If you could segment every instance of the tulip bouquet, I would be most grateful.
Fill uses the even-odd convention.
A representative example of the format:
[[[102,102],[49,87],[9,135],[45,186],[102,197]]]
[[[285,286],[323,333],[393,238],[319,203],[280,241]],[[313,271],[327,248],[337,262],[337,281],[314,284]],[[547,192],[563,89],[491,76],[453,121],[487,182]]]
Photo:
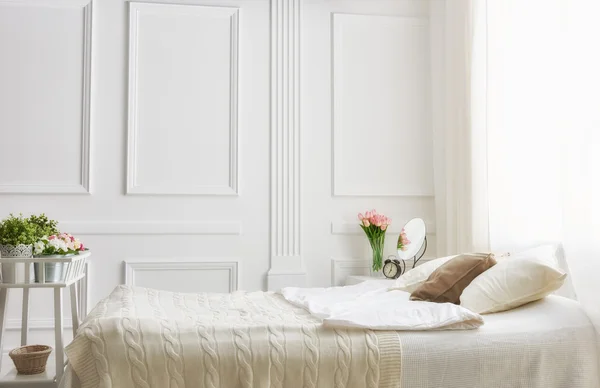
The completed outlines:
[[[377,272],[381,270],[383,265],[383,252],[386,230],[391,223],[391,219],[383,215],[378,213],[374,209],[363,214],[359,212],[358,217],[360,221],[360,225],[367,237],[371,246],[373,254],[373,261],[372,268],[373,272]]]

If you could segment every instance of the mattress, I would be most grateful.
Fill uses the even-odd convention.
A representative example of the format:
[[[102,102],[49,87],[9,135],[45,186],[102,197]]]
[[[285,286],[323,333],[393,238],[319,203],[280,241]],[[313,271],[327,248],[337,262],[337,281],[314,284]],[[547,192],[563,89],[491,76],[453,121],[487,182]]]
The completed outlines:
[[[397,364],[398,371],[387,371],[389,376],[397,376],[397,386],[405,388],[491,388],[495,387],[552,388],[595,388],[600,386],[597,371],[598,360],[595,331],[590,321],[576,301],[556,296],[551,296],[544,299],[510,311],[485,316],[485,325],[476,330],[456,331],[395,332],[401,345],[401,362]],[[61,385],[65,388],[80,388],[77,376],[69,364]],[[349,356],[337,346],[324,351],[324,357],[330,356],[333,363],[340,357]],[[268,386],[302,386],[284,378]],[[361,360],[362,348],[357,347],[349,354],[350,360]],[[352,381],[336,379],[333,384],[325,387],[348,387]],[[167,386],[179,386],[202,387],[202,384],[182,385],[181,381],[171,380]],[[128,386],[113,380],[113,386]],[[202,362],[198,362],[198,370],[203,367]],[[220,388],[234,388],[220,384]],[[358,374],[365,374],[369,371],[362,370]],[[318,383],[313,386],[326,388]],[[128,380],[127,372],[122,379]],[[129,386],[144,386],[133,383]],[[255,375],[262,372],[256,370]]]

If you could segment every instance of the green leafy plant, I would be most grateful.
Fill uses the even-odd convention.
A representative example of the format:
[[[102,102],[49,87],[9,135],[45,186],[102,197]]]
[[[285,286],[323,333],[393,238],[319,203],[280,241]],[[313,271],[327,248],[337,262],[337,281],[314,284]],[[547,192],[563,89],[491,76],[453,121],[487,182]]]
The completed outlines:
[[[58,223],[57,221],[48,219],[48,217],[43,213],[39,215],[31,215],[28,220],[30,224],[34,225],[36,229],[36,240],[38,240],[45,236],[56,235],[60,233],[57,227]]]
[[[20,213],[19,216],[15,216],[11,213],[8,217],[0,222],[0,245],[15,245],[23,244],[27,245],[32,244],[38,240],[37,233],[38,226],[33,224],[26,218],[24,218]]]

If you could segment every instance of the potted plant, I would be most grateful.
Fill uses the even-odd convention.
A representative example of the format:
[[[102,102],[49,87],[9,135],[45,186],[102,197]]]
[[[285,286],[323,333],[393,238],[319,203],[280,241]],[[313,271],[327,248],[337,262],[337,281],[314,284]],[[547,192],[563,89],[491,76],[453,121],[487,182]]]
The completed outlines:
[[[43,213],[39,215],[31,215],[28,220],[35,228],[36,240],[38,240],[45,236],[56,235],[60,233],[57,227],[58,223],[57,221],[48,219],[48,217]]]
[[[17,217],[11,213],[8,217],[0,222],[0,257],[4,258],[19,257],[32,257],[32,245],[37,239],[36,231],[37,227],[29,222],[29,219],[25,218],[20,213]],[[2,263],[2,282],[12,283],[16,281],[16,267],[14,263]]]
[[[34,257],[49,259],[66,257],[76,255],[86,250],[83,243],[68,233],[61,233],[44,236],[34,244]],[[50,283],[60,282],[63,279],[64,271],[67,267],[62,262],[52,262],[51,260],[45,263],[37,262],[34,263],[35,282],[41,282],[43,270],[45,282]]]

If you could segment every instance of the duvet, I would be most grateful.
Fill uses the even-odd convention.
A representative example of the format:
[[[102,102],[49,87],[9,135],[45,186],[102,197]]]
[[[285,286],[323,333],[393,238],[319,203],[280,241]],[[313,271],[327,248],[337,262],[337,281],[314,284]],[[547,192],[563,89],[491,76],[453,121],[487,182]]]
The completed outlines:
[[[303,308],[289,303],[280,294],[260,292],[235,292],[231,294],[186,294],[123,286],[119,286],[95,307],[82,324],[72,343],[65,348],[70,366],[78,378],[82,388],[95,387],[166,387],[174,388],[195,387],[205,388],[330,387],[382,388],[401,387],[401,345],[398,332],[363,330],[325,327],[320,319]]]

